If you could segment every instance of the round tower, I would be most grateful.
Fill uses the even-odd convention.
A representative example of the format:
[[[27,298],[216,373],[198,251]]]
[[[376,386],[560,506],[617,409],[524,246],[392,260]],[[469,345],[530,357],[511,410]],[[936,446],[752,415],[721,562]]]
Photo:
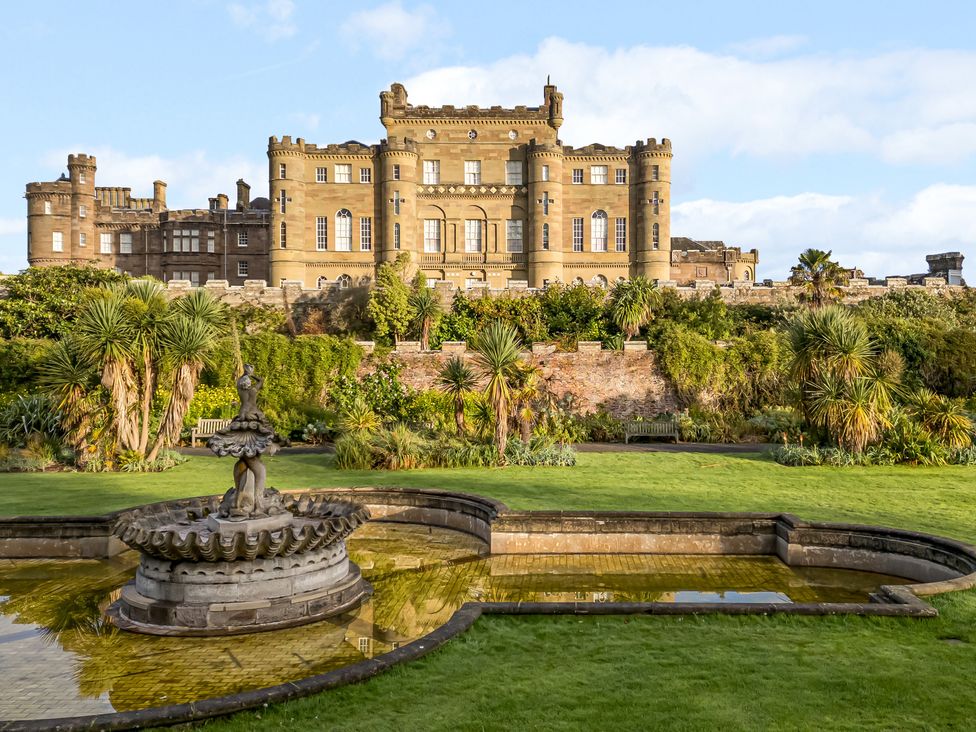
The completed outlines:
[[[378,261],[392,261],[402,252],[408,253],[415,264],[419,258],[416,237],[417,230],[416,183],[419,156],[414,140],[393,137],[381,142],[380,161],[382,238],[379,244]]]
[[[549,283],[564,281],[563,268],[563,236],[562,181],[563,159],[562,147],[558,144],[539,144],[532,141],[527,152],[529,215],[528,279],[529,287],[540,288]]]
[[[279,143],[276,137],[269,138],[269,192],[271,205],[270,262],[269,286],[277,286],[284,280],[296,280],[305,282],[305,265],[306,259],[305,240],[305,141],[300,137],[294,143],[290,136],[284,136]]]
[[[68,168],[71,187],[71,255],[73,260],[96,259],[95,192],[96,158],[92,156],[78,154],[68,156]],[[69,238],[66,232],[65,239]]]
[[[649,138],[646,143],[639,141],[634,149],[637,156],[638,169],[637,193],[639,230],[632,263],[632,276],[642,275],[651,280],[670,280],[671,241],[670,234],[670,170],[672,155],[670,139],[665,138],[658,144],[654,138]]]

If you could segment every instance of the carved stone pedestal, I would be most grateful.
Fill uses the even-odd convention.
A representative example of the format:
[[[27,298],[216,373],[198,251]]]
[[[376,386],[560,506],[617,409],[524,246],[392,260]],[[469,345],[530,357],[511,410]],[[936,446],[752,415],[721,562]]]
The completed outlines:
[[[371,587],[362,578],[358,566],[348,559],[344,541],[316,551],[284,557],[224,562],[171,561],[143,555],[135,580],[123,588],[120,599],[109,610],[114,623],[123,629],[157,635],[226,635],[276,629],[317,621],[353,609],[371,593]]]

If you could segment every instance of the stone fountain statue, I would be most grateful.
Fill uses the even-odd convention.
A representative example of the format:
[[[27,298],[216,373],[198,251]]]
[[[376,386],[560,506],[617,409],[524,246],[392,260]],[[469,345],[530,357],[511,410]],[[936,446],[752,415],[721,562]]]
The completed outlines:
[[[219,456],[231,455],[238,458],[234,468],[234,484],[224,495],[147,505],[119,514],[113,534],[143,555],[134,581],[123,588],[119,599],[107,610],[111,620],[122,629],[161,635],[220,635],[268,630],[311,622],[353,609],[372,591],[348,556],[344,539],[370,517],[365,507],[312,494],[286,495],[265,486],[266,470],[260,455],[274,453],[281,441],[256,403],[264,380],[247,364],[236,383],[241,407],[229,426],[208,439],[208,447]]]

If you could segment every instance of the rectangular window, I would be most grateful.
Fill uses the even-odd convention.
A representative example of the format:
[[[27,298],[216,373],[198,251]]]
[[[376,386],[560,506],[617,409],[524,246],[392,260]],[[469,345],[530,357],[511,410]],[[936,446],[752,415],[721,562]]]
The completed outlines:
[[[395,251],[401,249],[401,229],[399,223],[394,223],[393,236],[394,240],[393,242]]]
[[[190,275],[189,278],[192,286],[198,287],[200,283],[199,272],[197,271],[193,271],[188,273]]]
[[[656,181],[660,180],[659,175],[659,165],[651,165],[651,180]]]
[[[244,277],[248,276],[248,268],[249,263],[245,260],[238,260],[237,267],[238,277]]]
[[[80,184],[86,184],[86,175],[84,171],[79,171],[78,180]]]
[[[215,231],[211,230],[207,232],[207,253],[215,253]]]
[[[549,201],[548,192],[544,192],[542,201],[543,207],[543,215],[548,215],[549,211]]]
[[[550,250],[549,224],[548,223],[544,223],[542,231],[542,250]]]
[[[327,171],[327,167],[316,167],[316,183],[328,183]]]
[[[79,218],[86,218],[87,214],[87,209],[86,205],[80,205],[79,208]]]
[[[282,163],[280,164],[279,165],[279,179],[284,179],[287,177],[286,174],[286,164]]]
[[[249,234],[247,230],[243,230],[238,232],[237,237],[237,243],[238,247],[248,247],[248,236]]]
[[[344,211],[345,215],[340,214],[336,216],[335,227],[335,249],[338,251],[351,251],[352,236],[351,231],[351,224],[352,218],[348,211]]]
[[[651,204],[653,214],[660,214],[660,202],[659,195],[658,191],[654,191],[652,195]]]
[[[655,223],[652,226],[652,250],[658,250],[660,241],[659,228],[659,224]]]
[[[481,185],[481,160],[468,160],[464,162],[464,181],[465,185]]]
[[[521,161],[506,161],[506,185],[521,185],[523,181],[523,173]]]
[[[63,233],[59,231],[54,231],[56,232],[52,232],[52,250],[55,252],[63,252]]]
[[[361,251],[370,251],[372,248],[372,221],[371,217],[362,217],[360,220],[360,247]]]
[[[44,201],[43,206],[43,211],[45,215],[50,215],[52,212],[52,205],[50,201]]]
[[[359,650],[361,654],[365,655],[369,655],[370,645],[370,638],[366,637],[359,637]]]
[[[197,254],[200,250],[199,230],[192,230],[190,233],[190,251]],[[184,232],[185,235],[188,232]]]
[[[216,279],[216,273],[214,272],[208,272],[207,277],[207,282],[212,281]]]
[[[465,220],[465,252],[474,253],[482,252],[482,224],[480,220]]]
[[[590,166],[590,184],[607,184],[608,167],[604,165]]]
[[[583,169],[573,169],[572,174],[572,184],[583,184]]]
[[[279,195],[279,210],[281,214],[286,214],[286,209],[287,197],[285,189],[281,189]]]
[[[395,191],[393,199],[393,209],[394,215],[400,215],[400,206],[401,202],[400,195],[399,191]]]
[[[549,182],[549,176],[550,172],[549,165],[542,165],[542,182]]]
[[[423,184],[440,184],[440,160],[425,160],[423,163]]]
[[[87,237],[86,233],[82,232],[79,235],[79,246],[84,248],[87,244]]]
[[[327,239],[328,229],[327,225],[328,221],[328,217],[316,217],[316,251],[325,251],[327,248]]]
[[[400,164],[393,164],[393,180],[401,180],[400,173]]]
[[[523,220],[508,220],[506,228],[506,237],[507,251],[511,253],[519,253],[523,252]]]
[[[100,233],[100,254],[113,254],[112,239],[112,233]]]
[[[119,236],[119,250],[120,254],[132,254],[132,233],[121,233]]]
[[[573,218],[573,252],[583,252],[583,218]]]
[[[336,183],[351,183],[352,168],[352,164],[336,164],[334,170],[335,174],[334,177]]]
[[[615,223],[615,248],[617,252],[626,252],[626,233],[627,229],[626,222],[626,218],[618,217]]]
[[[371,168],[360,168],[360,183],[371,183]]]
[[[627,169],[615,169],[615,184],[626,184],[627,180]]]
[[[424,252],[429,253],[435,253],[440,252],[441,244],[441,221],[438,219],[424,219]]]
[[[286,222],[282,221],[279,228],[280,233],[279,236],[279,245],[281,249],[287,248],[287,227]]]

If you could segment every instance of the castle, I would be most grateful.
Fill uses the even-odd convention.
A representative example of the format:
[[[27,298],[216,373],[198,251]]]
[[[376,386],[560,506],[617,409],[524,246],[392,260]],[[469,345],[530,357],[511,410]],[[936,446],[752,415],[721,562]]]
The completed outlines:
[[[671,141],[650,138],[622,148],[593,144],[578,149],[562,144],[557,135],[563,120],[563,94],[547,82],[540,107],[430,107],[409,105],[405,88],[397,82],[379,96],[386,137],[374,146],[353,141],[321,147],[289,136],[269,138],[269,199],[250,200],[250,187],[239,179],[235,208],[224,193],[211,198],[208,209],[167,210],[165,182],[155,181],[153,198],[133,198],[130,189],[95,187],[96,158],[82,154],[68,156],[68,176],[50,183],[28,183],[28,260],[32,266],[86,262],[137,275],[149,274],[164,280],[187,280],[196,285],[209,280],[299,282],[306,289],[367,284],[374,279],[377,265],[404,253],[432,281],[451,283],[456,289],[542,287],[555,282],[603,285],[639,275],[661,281],[754,281],[758,252],[670,237]]]

